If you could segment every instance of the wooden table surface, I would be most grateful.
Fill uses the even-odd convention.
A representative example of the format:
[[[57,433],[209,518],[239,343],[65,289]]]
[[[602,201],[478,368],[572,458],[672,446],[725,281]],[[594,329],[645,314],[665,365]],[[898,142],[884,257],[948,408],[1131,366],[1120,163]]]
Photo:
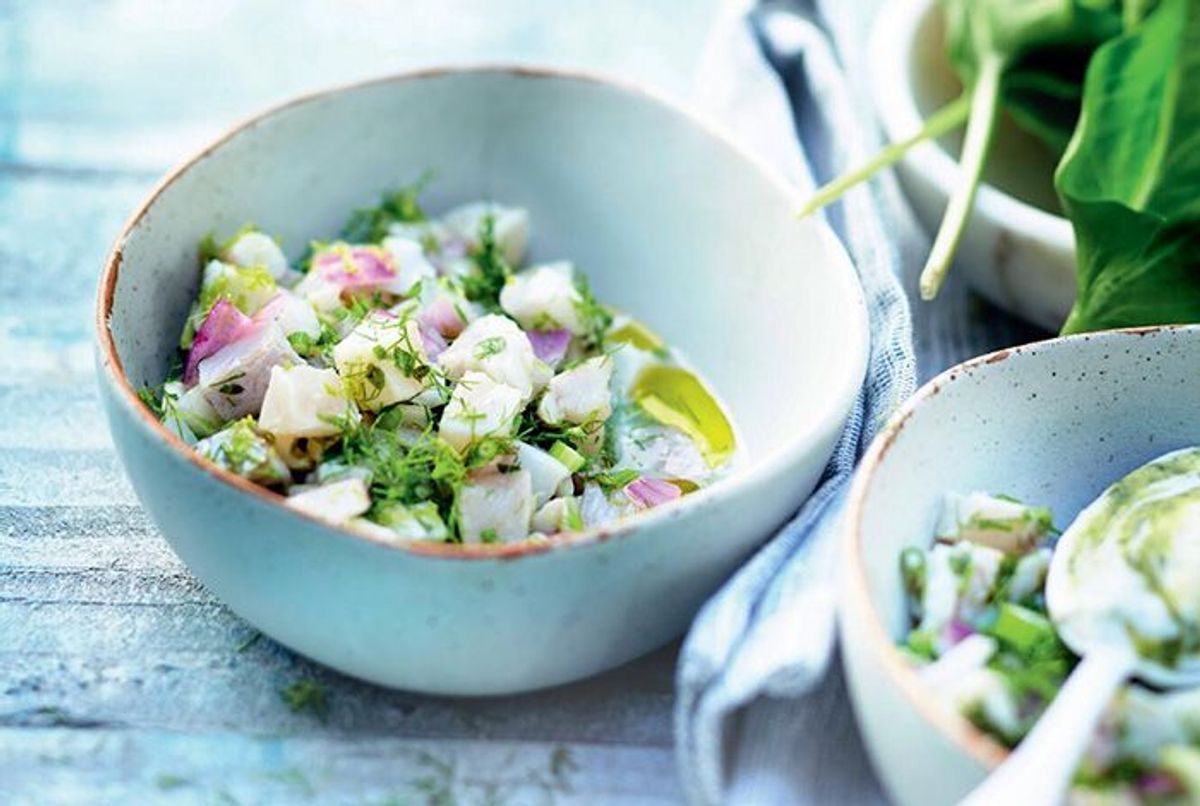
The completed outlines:
[[[512,803],[669,802],[682,796],[672,760],[673,646],[596,679],[527,696],[476,700],[427,697],[365,685],[310,663],[258,634],[202,589],[170,550],[138,504],[114,453],[93,383],[91,310],[98,269],[119,227],[161,172],[246,112],[308,88],[440,61],[516,59],[606,70],[677,93],[685,92],[714,3],[562,0],[539,2],[375,2],[128,0],[61,2],[0,0],[0,802],[181,802]],[[327,715],[290,709],[280,692],[298,680],[315,680],[328,695]]]

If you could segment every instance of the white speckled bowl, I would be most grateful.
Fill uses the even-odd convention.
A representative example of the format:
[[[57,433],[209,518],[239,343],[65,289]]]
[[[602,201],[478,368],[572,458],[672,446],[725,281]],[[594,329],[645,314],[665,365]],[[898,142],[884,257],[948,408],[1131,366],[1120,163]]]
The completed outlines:
[[[347,673],[386,685],[459,695],[515,692],[580,678],[634,658],[678,635],[702,601],[798,504],[816,482],[857,393],[867,358],[866,316],[852,265],[827,228],[795,219],[796,199],[783,183],[688,113],[644,93],[599,79],[541,71],[483,68],[435,71],[375,81],[296,100],[237,127],[165,179],[121,233],[100,284],[97,325],[100,386],[118,450],[144,506],[193,573],[239,614],[281,643]],[[744,468],[722,483],[629,521],[546,546],[384,545],[319,523],[283,506],[279,497],[202,461],[158,424],[136,398],[135,388],[162,380],[197,283],[196,244],[207,231],[231,232],[248,220],[281,237],[287,252],[297,254],[311,237],[335,232],[349,211],[428,169],[438,172],[426,198],[432,211],[487,196],[531,209],[534,260],[573,257],[590,273],[597,295],[649,323],[688,356],[713,383],[739,424],[748,458]]]
[[[957,802],[1006,756],[1003,748],[943,704],[893,647],[908,626],[897,557],[906,545],[928,546],[941,497],[948,491],[990,490],[1052,507],[1057,524],[1064,525],[1113,481],[1147,461],[1170,450],[1200,443],[1200,420],[1195,411],[1200,394],[1200,325],[1107,332],[1041,342],[977,358],[950,370],[926,385],[898,412],[864,458],[851,495],[845,540],[843,600],[840,625],[847,676],[860,724],[877,769],[898,803],[928,806]]]
[[[1074,237],[1069,221],[1059,214],[1052,183],[1055,162],[1042,145],[1002,117],[983,185],[980,189],[953,270],[991,302],[1051,331],[1059,330],[1075,299],[1075,264]],[[883,6],[873,26],[869,45],[871,94],[885,132],[892,142],[907,138],[920,130],[927,115],[959,95],[961,87],[944,55],[942,19],[936,0],[891,0]],[[912,150],[896,168],[900,181],[922,224],[931,232],[938,227],[958,175],[956,160],[941,143],[929,143]]]

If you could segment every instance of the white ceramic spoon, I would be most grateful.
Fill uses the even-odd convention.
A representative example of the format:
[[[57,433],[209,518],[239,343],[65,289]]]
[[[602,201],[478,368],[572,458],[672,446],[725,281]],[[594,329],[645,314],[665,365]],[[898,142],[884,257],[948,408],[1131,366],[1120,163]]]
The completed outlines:
[[[1134,627],[1141,637],[1160,640],[1179,636],[1182,622],[1200,625],[1200,448],[1188,448],[1159,457],[1111,486],[1077,517],[1060,539],[1052,560],[1046,586],[1047,609],[1063,641],[1083,658],[1032,731],[1001,766],[962,802],[968,806],[1003,804],[1050,806],[1061,802],[1102,714],[1121,684],[1133,676],[1164,689],[1200,685],[1200,655],[1181,656],[1173,667],[1138,654],[1129,631]],[[1150,578],[1137,568],[1153,568]]]

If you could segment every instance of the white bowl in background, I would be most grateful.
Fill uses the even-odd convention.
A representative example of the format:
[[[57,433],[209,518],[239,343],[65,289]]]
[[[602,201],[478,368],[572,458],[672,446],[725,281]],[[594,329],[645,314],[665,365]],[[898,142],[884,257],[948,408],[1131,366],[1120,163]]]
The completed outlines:
[[[796,221],[797,200],[784,182],[690,114],[663,100],[611,81],[545,70],[479,68],[437,70],[377,80],[309,96],[268,111],[232,130],[167,177],[126,224],[101,278],[97,315],[99,381],[116,446],[139,497],[164,535],[195,576],[245,619],[284,645],[349,674],[389,686],[447,694],[497,694],[537,688],[589,676],[660,646],[681,632],[704,599],[796,508],[818,480],[859,390],[868,354],[867,314],[848,256],[823,224]],[[424,198],[432,212],[481,196],[527,207],[533,224],[531,259],[572,258],[589,272],[597,296],[649,324],[695,363],[728,405],[743,438],[746,460],[731,478],[636,518],[567,539],[505,546],[385,545],[322,523],[283,505],[281,497],[203,461],[152,417],[134,391],[164,378],[198,282],[196,243],[209,230],[229,234],[248,221],[280,237],[287,253],[298,255],[311,238],[336,232],[347,213],[430,168],[437,176]]]
[[[980,188],[952,270],[961,274],[968,284],[993,303],[1046,329],[1059,331],[1075,299],[1075,265],[1074,235],[1069,221],[1059,214],[1051,181],[1056,163],[1043,146],[1003,116],[995,138],[984,183]],[[945,56],[941,13],[936,0],[895,0],[885,3],[873,25],[869,44],[871,88],[874,104],[889,141],[905,140],[921,129],[926,116],[959,95],[961,88]],[[937,229],[960,170],[946,143],[934,142],[914,148],[897,166],[898,178],[920,221],[931,232]],[[957,154],[957,138],[948,139]]]
[[[1200,444],[1200,422],[1194,404],[1200,396],[1200,325],[1106,332],[1049,340],[973,359],[931,381],[903,406],[867,452],[854,483],[846,521],[840,629],[847,678],[858,720],[876,769],[893,797],[903,806],[934,806],[956,803],[1007,755],[1003,747],[960,715],[922,680],[894,645],[907,633],[908,617],[897,558],[905,546],[929,546],[944,493],[980,490],[1010,494],[1033,504],[1050,506],[1058,524],[1065,525],[1112,482],[1149,460],[1173,449]]]

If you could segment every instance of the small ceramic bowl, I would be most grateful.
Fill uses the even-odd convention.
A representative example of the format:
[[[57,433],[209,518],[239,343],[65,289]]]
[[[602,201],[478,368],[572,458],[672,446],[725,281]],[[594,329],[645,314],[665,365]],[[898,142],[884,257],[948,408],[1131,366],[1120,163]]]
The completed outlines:
[[[906,607],[897,560],[904,546],[929,546],[940,501],[946,492],[992,491],[1050,507],[1062,527],[1113,481],[1157,455],[1200,442],[1200,419],[1195,416],[1195,402],[1200,395],[1200,326],[1183,326],[1099,333],[1040,342],[978,358],[954,368],[927,384],[896,415],[865,456],[851,495],[845,541],[841,632],[846,670],[859,721],[878,772],[899,804],[955,804],[1006,756],[1005,749],[952,710],[919,677],[894,646],[907,630]]]
[[[1049,330],[1058,331],[1075,300],[1075,239],[1069,221],[1060,214],[1052,180],[1056,162],[1043,145],[1003,116],[997,131],[987,169],[953,267],[972,287],[996,305]],[[888,139],[898,142],[918,132],[929,114],[960,95],[962,89],[945,56],[942,17],[936,0],[892,0],[884,5],[874,23],[869,44],[871,89],[874,103]],[[898,177],[920,221],[931,233],[938,227],[959,174],[956,158],[961,133],[942,142],[929,143],[913,149],[897,167]]]
[[[243,618],[288,647],[347,673],[389,686],[453,695],[515,692],[577,679],[631,659],[677,636],[702,601],[810,492],[831,452],[863,378],[868,347],[864,304],[849,258],[824,227],[795,220],[796,198],[780,180],[688,113],[642,92],[599,79],[541,71],[480,68],[426,72],[374,81],[293,101],[240,125],[168,176],[132,218],[119,238],[100,282],[97,328],[100,385],[118,451],[140,498],[171,545],[196,576]],[[163,380],[198,281],[195,245],[207,231],[232,232],[248,220],[279,237],[293,256],[315,235],[336,232],[347,212],[428,169],[437,175],[424,199],[432,211],[484,196],[527,207],[534,226],[532,260],[572,257],[589,272],[597,296],[649,323],[696,364],[725,399],[740,430],[746,460],[730,479],[640,517],[551,544],[501,546],[387,545],[328,526],[284,506],[280,497],[204,462],[159,425],[134,395],[137,388]]]

